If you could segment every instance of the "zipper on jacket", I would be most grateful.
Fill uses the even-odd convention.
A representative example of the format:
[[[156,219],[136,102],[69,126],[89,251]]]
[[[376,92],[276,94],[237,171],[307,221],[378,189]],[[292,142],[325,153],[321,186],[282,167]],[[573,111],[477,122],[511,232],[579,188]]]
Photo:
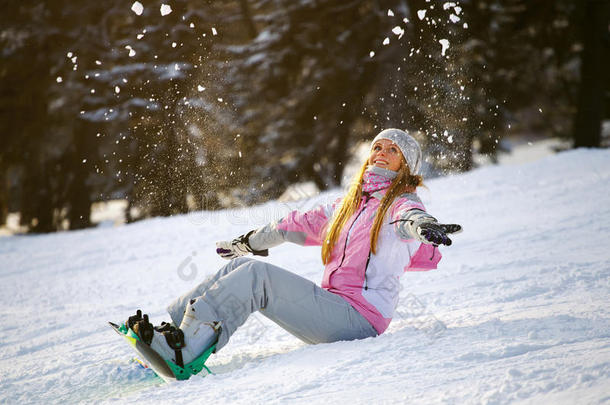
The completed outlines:
[[[434,246],[433,249],[432,255],[429,259],[429,260],[433,260],[437,246]]]
[[[352,223],[349,228],[346,236],[346,242],[345,240],[343,255],[340,263],[335,270],[336,270],[341,267],[342,264],[344,260],[348,241],[350,232],[354,225],[357,221],[359,217],[365,209],[367,204],[371,197],[371,195],[366,194],[365,197],[366,198],[364,202],[363,206],[361,210],[358,214],[356,218]],[[369,252],[369,256],[370,258],[370,254]],[[368,262],[367,260],[367,264],[368,266]],[[366,267],[365,270],[366,272]]]
[[[365,267],[364,273],[365,283],[364,289],[367,290],[368,290],[368,282],[366,273],[367,271],[370,260],[371,254],[371,249],[369,249],[369,251],[367,261]]]

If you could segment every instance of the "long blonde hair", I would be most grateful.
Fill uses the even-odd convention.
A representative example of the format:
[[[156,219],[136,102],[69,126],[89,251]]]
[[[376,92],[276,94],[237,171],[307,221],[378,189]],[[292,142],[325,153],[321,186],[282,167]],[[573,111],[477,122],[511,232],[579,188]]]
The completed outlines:
[[[345,224],[357,210],[361,202],[363,193],[362,186],[364,174],[368,166],[368,159],[367,159],[354,179],[346,195],[341,202],[327,228],[328,230],[322,248],[322,260],[325,265],[329,262],[335,245]],[[403,159],[397,175],[393,180],[388,190],[383,197],[377,210],[373,225],[370,232],[370,240],[371,252],[375,255],[379,233],[383,220],[388,209],[392,204],[396,197],[406,192],[413,192],[418,187],[423,185],[423,178],[419,175],[412,175],[408,166]]]

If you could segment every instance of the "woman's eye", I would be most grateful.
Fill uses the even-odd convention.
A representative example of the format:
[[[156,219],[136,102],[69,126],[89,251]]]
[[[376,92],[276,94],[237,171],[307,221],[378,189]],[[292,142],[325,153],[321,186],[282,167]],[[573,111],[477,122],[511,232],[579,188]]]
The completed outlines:
[[[392,154],[393,153],[397,153],[398,152],[397,148],[393,147],[391,149]]]
[[[381,147],[379,145],[375,145],[377,146],[374,146],[374,150],[377,151],[381,150]]]

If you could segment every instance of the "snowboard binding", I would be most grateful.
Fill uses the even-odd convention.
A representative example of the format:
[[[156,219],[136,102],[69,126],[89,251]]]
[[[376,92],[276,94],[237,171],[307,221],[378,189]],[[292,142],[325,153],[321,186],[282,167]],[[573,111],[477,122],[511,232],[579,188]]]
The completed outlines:
[[[149,318],[147,314],[142,315],[142,311],[138,309],[135,315],[129,317],[125,325],[130,329],[139,337],[141,341],[150,346],[154,335],[154,330],[153,325],[149,322]]]
[[[211,375],[211,371],[204,363],[214,351],[217,344],[214,344],[198,357],[189,363],[184,365],[181,349],[185,347],[184,334],[180,329],[169,323],[163,322],[160,326],[154,327],[150,322],[147,314],[142,314],[142,311],[138,309],[135,315],[129,317],[125,323],[119,326],[111,322],[109,322],[115,331],[128,340],[130,344],[142,359],[144,363],[150,367],[157,375],[166,381],[185,380],[205,369]],[[150,347],[155,331],[163,334],[169,347],[175,350],[175,362],[164,359]]]

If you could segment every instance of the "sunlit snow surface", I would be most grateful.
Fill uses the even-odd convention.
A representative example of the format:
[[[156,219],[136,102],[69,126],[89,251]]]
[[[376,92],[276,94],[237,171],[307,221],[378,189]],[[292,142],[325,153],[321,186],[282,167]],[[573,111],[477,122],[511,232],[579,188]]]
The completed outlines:
[[[122,321],[138,307],[148,312],[155,323],[168,319],[163,310],[170,300],[225,263],[214,251],[214,241],[231,238],[281,216],[293,208],[306,209],[337,196],[339,191],[323,194],[314,199],[288,205],[276,202],[249,209],[206,213],[143,221],[127,226],[48,235],[0,237],[0,403],[97,403],[103,400],[144,403],[330,404],[335,403],[365,404],[382,403],[402,404],[471,403],[595,404],[610,402],[610,150],[575,150],[522,165],[487,167],[462,175],[430,180],[420,193],[428,209],[439,221],[462,223],[465,232],[454,237],[454,246],[443,249],[444,258],[438,270],[404,275],[400,314],[382,336],[365,340],[308,346],[256,313],[208,363],[215,375],[167,385],[132,362],[132,350],[106,325],[107,320]],[[285,244],[273,249],[266,260],[320,283],[322,272],[318,248]],[[425,321],[432,320],[448,328],[432,334]]]

